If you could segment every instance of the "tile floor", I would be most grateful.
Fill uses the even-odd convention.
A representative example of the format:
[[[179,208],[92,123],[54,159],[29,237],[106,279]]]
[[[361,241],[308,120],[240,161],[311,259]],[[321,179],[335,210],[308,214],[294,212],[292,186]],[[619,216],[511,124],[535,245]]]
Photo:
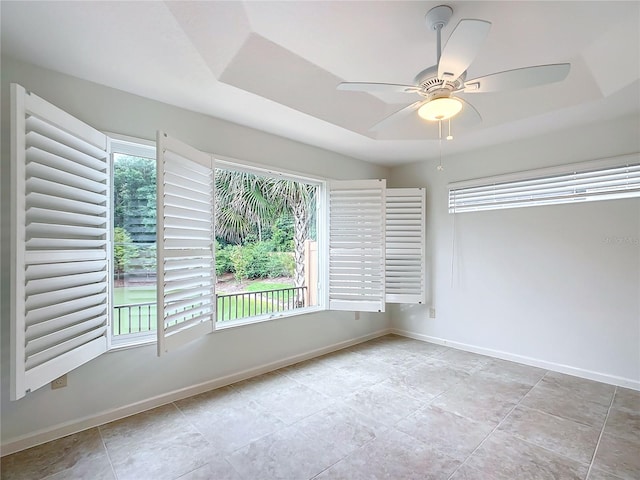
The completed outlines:
[[[242,382],[167,405],[2,458],[2,479],[56,480],[69,479],[201,480],[343,479],[523,480],[534,479],[640,480],[640,392],[586,380],[396,336],[387,336]]]

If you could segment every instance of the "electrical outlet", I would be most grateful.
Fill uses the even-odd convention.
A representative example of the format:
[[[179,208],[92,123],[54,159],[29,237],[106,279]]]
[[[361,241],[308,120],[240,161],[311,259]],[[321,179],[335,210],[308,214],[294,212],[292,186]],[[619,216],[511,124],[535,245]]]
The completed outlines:
[[[356,311],[354,315],[354,319],[357,320],[361,319],[360,318],[360,312],[358,311]]]
[[[52,389],[56,389],[63,388],[67,386],[67,376],[66,374],[56,379],[51,382],[51,387]]]
[[[436,318],[436,312],[435,308],[430,308],[429,311],[429,318]]]

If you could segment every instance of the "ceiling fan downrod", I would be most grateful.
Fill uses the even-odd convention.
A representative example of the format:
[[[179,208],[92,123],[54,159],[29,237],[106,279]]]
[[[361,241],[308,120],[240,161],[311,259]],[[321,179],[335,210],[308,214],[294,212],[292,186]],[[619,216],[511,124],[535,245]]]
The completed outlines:
[[[452,8],[446,5],[440,5],[429,10],[426,15],[425,18],[426,23],[429,28],[436,31],[437,37],[437,60],[436,65],[439,64],[441,56],[441,31],[448,23],[453,13]]]

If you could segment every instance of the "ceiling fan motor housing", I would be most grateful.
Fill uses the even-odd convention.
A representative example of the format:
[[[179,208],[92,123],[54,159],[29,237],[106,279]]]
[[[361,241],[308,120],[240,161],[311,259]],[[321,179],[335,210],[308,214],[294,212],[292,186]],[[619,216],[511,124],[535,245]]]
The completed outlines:
[[[450,94],[463,88],[466,75],[466,71],[454,81],[445,80],[438,78],[438,66],[432,66],[420,72],[414,79],[414,84],[421,88],[420,89],[419,94],[430,99],[450,96]]]

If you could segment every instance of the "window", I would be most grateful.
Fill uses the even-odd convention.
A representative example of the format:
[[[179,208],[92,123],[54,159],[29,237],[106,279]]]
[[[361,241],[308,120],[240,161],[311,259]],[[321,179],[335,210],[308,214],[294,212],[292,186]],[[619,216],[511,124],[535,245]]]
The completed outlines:
[[[638,197],[640,193],[640,155],[634,154],[609,159],[537,170],[522,173],[454,183],[449,185],[449,212],[453,213],[567,203]]]
[[[215,168],[214,175],[216,187],[215,215],[216,255],[216,320],[225,326],[272,318],[285,312],[319,305],[318,287],[317,211],[320,182],[249,169],[229,163],[226,168]],[[156,234],[156,169],[155,146],[146,146],[130,141],[111,139],[113,171],[113,288],[112,345],[126,345],[155,340],[157,319]]]
[[[105,352],[120,339],[143,335],[155,329],[159,354],[165,354],[201,336],[242,320],[233,310],[264,320],[284,311],[319,308],[383,312],[387,302],[421,302],[424,296],[424,191],[417,189],[387,190],[384,180],[329,182],[235,166],[159,132],[155,144],[144,145],[98,131],[17,85],[11,84],[12,219],[11,346],[11,400],[18,399]],[[246,277],[256,268],[270,276],[281,269],[293,269],[293,286],[235,299],[216,289],[216,270]],[[223,189],[238,181],[261,187],[248,192],[260,196],[262,212],[246,205],[234,211],[243,213],[244,229],[235,228],[236,238],[224,229],[238,196],[224,204]],[[144,304],[155,294],[156,300],[147,313],[118,315],[144,290]],[[224,266],[225,254],[249,245],[253,251],[241,251],[238,265]]]
[[[217,321],[223,326],[236,324],[247,319],[267,319],[293,310],[297,311],[319,306],[318,255],[318,212],[322,182],[219,162],[215,171],[216,197],[215,219],[217,291]]]
[[[155,144],[145,144],[140,141],[110,134],[112,169],[112,177],[111,202],[113,214],[112,247],[112,316],[111,320],[112,346],[125,345],[155,340],[157,292],[156,257],[156,161]]]

